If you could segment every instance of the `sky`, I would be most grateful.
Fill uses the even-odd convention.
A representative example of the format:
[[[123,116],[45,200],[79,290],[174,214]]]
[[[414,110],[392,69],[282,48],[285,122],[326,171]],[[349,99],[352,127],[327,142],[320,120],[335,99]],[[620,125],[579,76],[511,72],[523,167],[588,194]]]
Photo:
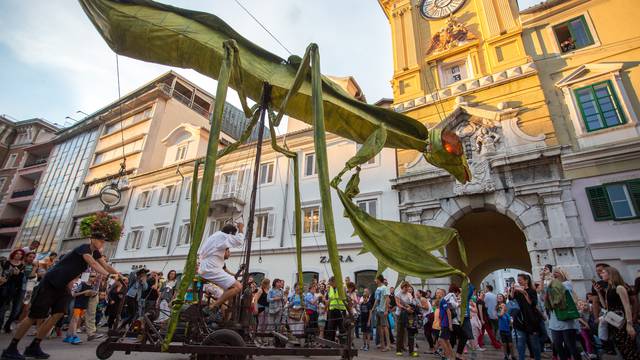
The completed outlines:
[[[83,119],[82,112],[91,113],[117,99],[118,95],[115,54],[111,51],[82,11],[76,0],[1,0],[0,6],[0,82],[3,88],[0,97],[0,114],[6,114],[16,121],[37,117],[62,126],[72,125],[73,121],[65,118]],[[375,0],[326,0],[322,1],[288,0],[237,0],[259,20],[294,54],[302,56],[308,44],[314,42],[319,45],[323,75],[354,76],[371,104],[384,97],[393,97],[390,83],[393,73],[393,66],[390,29],[382,10]],[[290,54],[274,40],[233,0],[161,0],[174,6],[215,13],[244,36],[260,46],[284,58]],[[170,69],[170,67],[119,57],[120,71],[120,91],[124,95]],[[215,93],[215,81],[192,70],[173,68],[179,73],[211,93]],[[521,9],[527,8],[541,0],[517,0]],[[239,105],[236,94],[231,92],[228,99],[232,104]]]

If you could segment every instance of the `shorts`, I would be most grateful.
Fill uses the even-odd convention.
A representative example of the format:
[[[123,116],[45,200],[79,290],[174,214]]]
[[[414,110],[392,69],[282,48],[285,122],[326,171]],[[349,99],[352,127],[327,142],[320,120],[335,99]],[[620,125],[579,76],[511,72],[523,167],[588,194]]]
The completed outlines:
[[[74,308],[73,311],[73,317],[82,318],[86,312],[86,309],[76,308]]]
[[[512,335],[510,331],[500,331],[501,342],[504,343],[511,343],[513,342],[512,337]]]
[[[387,327],[388,329],[389,325],[388,314],[386,316],[384,312],[380,312],[376,311],[375,315],[376,317],[376,326],[379,327]]]
[[[31,305],[29,313],[29,318],[34,319],[46,319],[50,314],[65,314],[69,304],[72,300],[72,296],[69,290],[66,286],[62,288],[57,288],[52,285],[47,280],[43,280],[33,291]]]
[[[441,329],[440,328],[439,338],[445,340],[449,340],[451,336],[451,332],[448,327],[447,329],[446,327]]]
[[[215,272],[200,272],[200,276],[218,286],[224,290],[231,288],[235,284],[237,280],[232,276],[223,270],[220,270]]]

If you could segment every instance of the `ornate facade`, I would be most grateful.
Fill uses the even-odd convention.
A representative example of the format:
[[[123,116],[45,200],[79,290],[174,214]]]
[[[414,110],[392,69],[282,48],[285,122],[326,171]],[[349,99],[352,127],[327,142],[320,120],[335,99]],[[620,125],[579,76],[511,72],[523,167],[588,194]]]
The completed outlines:
[[[394,93],[394,109],[416,118],[430,127],[439,127],[454,131],[461,137],[474,179],[468,184],[459,184],[448,174],[430,165],[417,152],[398,150],[398,177],[391,182],[400,193],[401,219],[408,222],[458,228],[467,249],[469,263],[466,267],[451,255],[448,261],[462,267],[476,284],[493,271],[505,268],[515,268],[537,274],[544,264],[562,265],[577,283],[579,292],[587,288],[593,273],[591,257],[582,234],[581,225],[570,182],[564,180],[561,156],[563,150],[555,131],[536,65],[525,51],[517,5],[514,0],[466,0],[447,17],[437,19],[424,15],[423,1],[379,0],[389,19],[392,31],[395,70],[392,82]]]

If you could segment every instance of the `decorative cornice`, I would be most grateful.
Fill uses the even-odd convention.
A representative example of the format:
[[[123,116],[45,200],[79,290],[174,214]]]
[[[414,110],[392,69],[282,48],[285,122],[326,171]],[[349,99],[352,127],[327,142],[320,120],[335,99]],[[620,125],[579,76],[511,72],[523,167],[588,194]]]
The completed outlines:
[[[561,155],[563,171],[568,171],[577,170],[585,168],[591,168],[622,161],[635,161],[640,165],[640,139],[634,139],[634,140],[609,144],[605,146],[599,146],[584,150],[574,151],[567,153]]]
[[[463,83],[457,83],[435,92],[410,100],[392,106],[392,109],[397,112],[405,112],[413,110],[451,98],[463,95],[511,81],[536,74],[538,72],[534,63],[531,62],[489,75],[467,81]]]

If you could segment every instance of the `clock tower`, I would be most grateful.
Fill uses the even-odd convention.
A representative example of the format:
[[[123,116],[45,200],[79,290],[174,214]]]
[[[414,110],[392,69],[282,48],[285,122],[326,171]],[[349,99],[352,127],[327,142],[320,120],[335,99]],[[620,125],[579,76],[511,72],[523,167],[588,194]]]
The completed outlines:
[[[413,99],[421,95],[444,89],[459,82],[487,75],[528,62],[521,38],[521,28],[518,18],[518,11],[516,0],[378,0],[389,21],[391,28],[394,58],[394,76],[392,82],[395,104]]]
[[[445,226],[457,229],[469,255],[466,264],[459,258],[448,256],[446,261],[466,272],[474,284],[480,284],[490,272],[513,267],[536,275],[545,264],[561,265],[584,292],[589,285],[590,254],[584,244],[570,184],[563,180],[559,146],[536,65],[526,51],[534,53],[539,42],[528,42],[525,52],[519,11],[515,0],[378,0],[390,24],[393,48],[394,70],[392,82],[394,110],[415,118],[431,129],[436,126],[456,133],[462,141],[472,176],[471,182],[459,184],[447,173],[430,165],[418,151],[397,149],[397,178],[391,180],[393,188],[399,192],[401,221],[434,226]],[[431,279],[430,288],[445,286],[450,280]],[[546,37],[544,30],[534,29],[529,37]]]

